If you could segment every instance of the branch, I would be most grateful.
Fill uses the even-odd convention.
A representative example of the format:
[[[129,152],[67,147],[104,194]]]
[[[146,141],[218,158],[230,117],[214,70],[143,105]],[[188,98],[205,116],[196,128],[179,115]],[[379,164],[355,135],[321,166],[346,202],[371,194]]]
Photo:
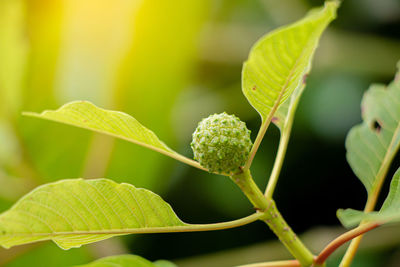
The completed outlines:
[[[363,224],[354,229],[351,230],[341,235],[327,245],[321,252],[317,257],[315,260],[315,264],[323,264],[330,255],[338,248],[347,242],[381,225],[380,223],[370,223],[366,224]]]

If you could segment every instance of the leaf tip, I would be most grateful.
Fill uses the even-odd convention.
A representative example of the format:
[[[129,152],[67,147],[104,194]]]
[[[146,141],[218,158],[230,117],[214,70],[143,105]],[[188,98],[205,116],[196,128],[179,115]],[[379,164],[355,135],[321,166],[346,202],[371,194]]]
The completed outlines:
[[[339,218],[344,210],[345,209],[338,209],[336,212],[336,216]]]
[[[339,209],[336,211],[336,215],[342,225],[346,228],[350,228],[352,225],[348,223],[348,221],[346,219],[346,209]]]
[[[342,1],[340,0],[329,0],[325,2],[325,6],[329,7],[335,10],[340,7]]]
[[[337,10],[340,6],[341,5],[341,1],[337,0],[327,0],[324,5],[324,9],[329,15],[332,21],[333,20],[337,17]]]

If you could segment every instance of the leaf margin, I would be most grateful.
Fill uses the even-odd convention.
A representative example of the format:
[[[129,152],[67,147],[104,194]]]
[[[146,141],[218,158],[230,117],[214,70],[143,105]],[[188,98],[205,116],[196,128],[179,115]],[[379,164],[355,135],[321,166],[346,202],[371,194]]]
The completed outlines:
[[[287,101],[296,89],[304,85],[304,77],[306,77],[311,69],[311,65],[315,50],[318,46],[320,37],[331,21],[335,19],[337,10],[340,5],[340,1],[334,0],[326,1],[323,7],[315,8],[311,10],[301,19],[291,24],[280,27],[264,35],[255,43],[251,49],[247,60],[244,62],[242,70],[242,92],[250,104],[259,114],[261,116],[262,122],[255,141],[249,155],[249,157],[243,169],[247,171],[250,167],[257,151],[273,117],[274,114],[278,109],[280,105]],[[289,72],[282,87],[277,97],[267,113],[261,112],[259,108],[257,108],[253,102],[263,102],[255,99],[252,103],[251,94],[258,85],[253,82],[250,86],[246,86],[247,80],[245,77],[245,73],[248,68],[249,62],[257,51],[258,46],[259,46],[269,38],[282,32],[288,31],[318,15],[318,13],[323,13],[324,11],[328,12],[328,16],[322,27],[319,30],[320,31],[319,35],[315,40],[314,46],[311,45],[309,39],[306,43],[308,46],[305,46]],[[308,62],[305,63],[306,65],[297,80],[298,85],[289,93],[286,92],[290,84],[290,77],[294,76],[293,71],[298,66],[299,58],[303,57],[304,51],[310,49],[310,45],[311,49]],[[319,32],[317,29],[315,34]],[[312,35],[310,39],[313,40]],[[300,96],[302,91],[300,90]]]
[[[207,224],[188,224],[179,219],[169,204],[158,195],[149,190],[141,188],[137,188],[132,185],[125,183],[117,183],[109,179],[102,178],[96,179],[88,179],[77,178],[61,180],[55,182],[42,185],[36,188],[24,196],[18,201],[8,210],[0,214],[0,246],[7,248],[18,245],[48,240],[53,240],[61,249],[69,249],[75,247],[79,247],[86,244],[95,242],[119,235],[139,233],[155,233],[178,232],[188,232],[212,230],[221,230],[236,227],[250,223],[261,218],[264,215],[260,213],[255,213],[246,217],[236,220],[226,222]],[[59,231],[49,230],[46,232],[34,232],[30,231],[10,233],[10,227],[7,228],[7,223],[10,225],[13,219],[12,212],[20,206],[26,200],[32,199],[35,195],[44,191],[50,187],[64,186],[69,183],[82,183],[86,185],[88,183],[98,183],[102,186],[101,181],[119,189],[127,186],[129,190],[136,190],[152,196],[162,203],[178,223],[171,226],[147,226],[140,228],[130,228],[90,230],[78,230],[74,229],[67,231]],[[74,243],[68,238],[77,238],[81,236],[87,236],[91,240],[78,243]],[[17,237],[16,241],[11,241],[6,238],[12,239]],[[60,195],[54,194],[53,200]],[[29,220],[21,220],[23,222],[29,222]],[[7,222],[7,215],[10,216]],[[72,186],[68,187],[72,190]],[[116,197],[120,197],[117,193]],[[32,213],[36,216],[38,214]],[[11,222],[10,218],[11,212]]]
[[[133,117],[128,114],[121,111],[110,110],[101,108],[95,105],[89,101],[79,100],[77,101],[73,101],[66,103],[57,109],[55,110],[45,110],[39,113],[33,112],[22,112],[22,115],[60,123],[79,128],[84,129],[103,134],[127,141],[135,144],[149,149],[165,155],[189,165],[203,170],[208,171],[197,162],[178,153],[170,148],[162,141],[161,141],[153,131],[143,125]],[[159,147],[143,142],[134,139],[123,135],[124,134],[116,134],[109,131],[98,129],[91,127],[85,126],[81,124],[74,123],[59,119],[51,118],[49,116],[55,115],[74,105],[88,105],[96,111],[99,112],[103,112],[109,114],[117,114],[131,120],[139,126],[143,128],[147,133],[151,135],[159,142],[161,146]]]

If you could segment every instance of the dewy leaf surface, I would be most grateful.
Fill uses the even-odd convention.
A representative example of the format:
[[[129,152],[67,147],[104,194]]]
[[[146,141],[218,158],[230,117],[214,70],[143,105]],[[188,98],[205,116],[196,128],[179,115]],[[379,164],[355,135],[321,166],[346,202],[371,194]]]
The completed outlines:
[[[352,128],[346,139],[347,159],[354,172],[367,189],[368,194],[375,190],[383,181],[392,160],[399,149],[400,139],[400,77],[398,71],[397,76],[393,82],[387,86],[381,85],[372,85],[365,94],[362,101],[362,111],[363,123]]]
[[[256,213],[238,220],[212,224],[188,224],[181,221],[176,215],[168,203],[164,202],[159,196],[148,190],[136,188],[132,185],[123,183],[119,184],[109,179],[95,179],[91,180],[77,179],[67,179],[41,186],[35,189],[22,198],[11,208],[0,215],[0,246],[7,248],[17,245],[47,240],[52,240],[63,249],[67,249],[98,241],[119,235],[138,233],[150,233],[195,231],[216,230],[237,227],[254,221],[262,217],[262,213]]]
[[[393,177],[390,187],[389,193],[379,212],[374,212],[366,213],[352,209],[338,210],[338,216],[343,225],[347,227],[351,227],[359,224],[363,220],[374,222],[382,223],[395,222],[400,222],[400,167]]]
[[[108,110],[100,108],[89,102],[85,101],[76,101],[65,104],[57,110],[47,110],[39,114],[40,113],[25,112],[24,115],[26,115],[54,121],[98,132],[109,135],[143,146],[161,153],[199,168],[200,168],[198,163],[181,155],[172,150],[157,137],[153,132],[142,125],[136,119],[125,113],[117,111]]]
[[[303,19],[293,24],[283,27],[272,32],[263,37],[255,44],[250,53],[248,59],[244,64],[242,72],[242,89],[244,94],[250,103],[260,114],[264,122],[276,103],[281,104],[290,96],[295,89],[302,85],[304,76],[310,69],[312,57],[317,46],[322,33],[327,26],[336,16],[336,11],[339,5],[338,1],[327,1],[324,8],[318,8],[313,10]]]
[[[182,222],[175,214],[170,206],[157,195],[145,189],[140,189],[128,184],[119,184],[107,179],[84,180],[80,179],[70,179],[48,184],[39,187],[21,199],[11,208],[0,215],[0,245],[6,248],[21,244],[44,240],[52,240],[62,248],[66,249],[101,240],[120,234],[165,231],[163,228],[170,229],[189,225]]]
[[[95,261],[88,264],[76,266],[74,267],[130,267],[128,266],[137,267],[156,267],[163,266],[156,263],[158,262],[153,263],[139,256],[133,255],[118,255],[116,256],[112,256],[103,258]],[[168,262],[169,266],[177,266],[172,263]],[[167,262],[166,261],[162,261],[166,267]]]

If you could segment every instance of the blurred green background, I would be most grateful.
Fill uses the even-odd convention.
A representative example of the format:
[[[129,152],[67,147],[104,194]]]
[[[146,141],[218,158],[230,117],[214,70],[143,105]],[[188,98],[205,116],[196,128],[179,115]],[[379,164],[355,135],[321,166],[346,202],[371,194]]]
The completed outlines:
[[[64,178],[82,177],[87,178],[105,177],[147,188],[159,194],[173,206],[177,214],[186,222],[205,223],[236,219],[251,213],[251,207],[239,190],[226,178],[205,173],[164,156],[129,143],[71,127],[21,116],[21,111],[39,111],[56,108],[71,100],[88,100],[103,108],[120,110],[129,113],[154,132],[171,147],[189,157],[193,157],[190,148],[191,134],[200,119],[216,112],[234,113],[247,123],[255,138],[261,120],[241,93],[240,80],[241,67],[253,43],[268,31],[301,18],[311,7],[322,5],[324,1],[288,0],[189,0],[0,0],[0,211],[4,211],[20,197],[38,185]],[[387,83],[393,79],[396,63],[400,58],[400,0],[373,0],[355,1],[345,0],[339,10],[338,17],[324,35],[316,54],[311,74],[298,111],[283,171],[275,195],[278,207],[295,231],[305,234],[306,242],[317,252],[338,233],[342,232],[335,215],[337,208],[363,209],[367,193],[346,162],[344,144],[346,134],[352,125],[360,122],[360,100],[370,83]],[[26,266],[66,266],[85,263],[103,256],[125,253],[137,254],[152,260],[163,258],[174,261],[181,266],[229,266],[271,259],[290,258],[263,223],[256,223],[236,229],[216,232],[126,236],[63,252],[51,242],[22,246],[8,250],[0,249],[0,265],[9,267]],[[400,231],[396,228],[383,228],[366,239],[354,266],[400,266]],[[253,164],[253,172],[258,184],[263,187],[271,170],[280,132],[272,125],[266,136]],[[342,250],[330,260],[331,266],[336,266]],[[399,156],[393,164],[397,167],[400,161]]]

